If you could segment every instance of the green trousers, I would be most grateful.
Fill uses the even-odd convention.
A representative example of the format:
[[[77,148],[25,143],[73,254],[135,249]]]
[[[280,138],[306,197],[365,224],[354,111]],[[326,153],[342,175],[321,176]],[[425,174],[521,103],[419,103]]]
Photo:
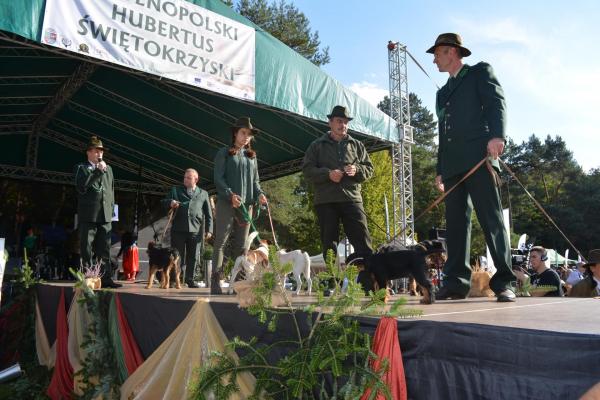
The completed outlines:
[[[80,251],[82,263],[84,267],[94,266],[93,256],[102,261],[102,271],[107,278],[111,275],[110,258],[111,236],[112,225],[111,222],[106,223],[86,222],[80,222],[78,226],[80,238]]]
[[[202,252],[203,246],[203,237],[202,233],[171,231],[171,246],[176,248],[180,255],[180,263],[182,274],[186,283],[193,282],[194,280],[195,270],[197,262],[198,254]]]
[[[492,175],[484,165],[451,192],[445,199],[446,213],[448,258],[444,268],[444,286],[453,292],[460,294],[467,294],[470,288],[471,269],[470,264],[471,216],[474,208],[497,271],[490,281],[490,287],[496,294],[511,286],[516,279],[512,271],[509,238],[503,222],[502,209],[499,194]],[[448,189],[454,186],[464,175],[460,175],[444,181],[444,186]]]
[[[232,207],[230,202],[218,198],[216,206],[215,231],[215,237],[213,249],[212,269],[212,273],[221,272],[224,255],[224,248],[232,232],[233,234],[232,254],[233,259],[242,254],[245,249],[245,242],[249,233],[250,225],[244,223],[241,213]],[[249,214],[252,215],[252,210]]]

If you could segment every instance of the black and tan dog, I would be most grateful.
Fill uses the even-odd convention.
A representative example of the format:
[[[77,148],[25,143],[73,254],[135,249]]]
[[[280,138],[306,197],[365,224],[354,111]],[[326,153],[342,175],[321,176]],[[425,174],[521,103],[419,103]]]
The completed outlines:
[[[433,285],[427,274],[427,257],[437,253],[446,253],[445,242],[440,240],[421,242],[414,246],[405,247],[401,245],[393,244],[382,247],[376,254],[364,254],[354,253],[347,258],[346,263],[362,267],[357,279],[362,286],[366,293],[385,288],[390,280],[413,276],[422,289],[423,297],[420,302],[424,304],[433,304],[435,297],[433,291]]]
[[[172,247],[166,247],[162,248],[157,246],[154,241],[149,241],[147,248],[147,252],[149,259],[149,274],[148,283],[146,287],[148,290],[152,287],[156,272],[161,271],[160,288],[165,289],[169,288],[171,271],[174,271],[175,275],[175,286],[177,289],[181,289],[180,276],[181,271],[180,266],[180,256],[178,250]]]

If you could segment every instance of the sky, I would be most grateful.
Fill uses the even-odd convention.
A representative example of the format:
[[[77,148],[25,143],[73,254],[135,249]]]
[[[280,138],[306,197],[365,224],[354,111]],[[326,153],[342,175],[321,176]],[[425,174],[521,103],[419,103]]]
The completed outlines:
[[[386,44],[390,40],[402,43],[432,77],[433,83],[410,59],[408,63],[408,88],[418,96],[430,111],[434,112],[436,85],[442,86],[449,75],[438,72],[431,55],[426,53],[439,33],[454,32],[461,34],[464,46],[472,50],[472,55],[463,60],[470,65],[484,60],[492,65],[505,92],[508,111],[507,135],[519,144],[534,134],[543,140],[548,135],[561,136],[579,164],[586,170],[600,166],[600,90],[600,2],[579,0],[567,1],[508,0],[494,1],[371,0],[290,0],[307,16],[313,31],[318,31],[322,46],[328,46],[332,61],[322,68],[330,75],[375,105],[388,93],[388,65]]]

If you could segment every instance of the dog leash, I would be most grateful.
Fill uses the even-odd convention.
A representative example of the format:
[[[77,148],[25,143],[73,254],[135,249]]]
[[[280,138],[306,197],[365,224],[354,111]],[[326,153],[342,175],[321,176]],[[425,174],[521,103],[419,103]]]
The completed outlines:
[[[166,224],[161,237],[160,243],[162,244],[164,240],[165,235],[171,223],[173,218],[177,211],[177,208],[173,209],[174,208],[171,208],[168,213],[169,218],[168,219],[167,224]]]
[[[273,237],[274,243],[278,251],[280,249],[276,238],[273,222],[270,210],[270,206],[268,201],[266,204],[267,212],[269,220],[272,233]]]
[[[260,214],[260,208],[259,206],[255,207],[258,209],[256,218],[253,219],[249,211],[246,207],[244,203],[242,202],[238,208],[237,208],[241,214],[244,221],[243,225],[245,225],[249,224],[253,230],[257,232],[257,234],[255,240],[259,242],[260,244],[260,236],[258,232],[258,230],[254,224],[255,220],[256,221]]]
[[[495,172],[489,161],[488,156],[486,156],[467,172],[456,184],[452,186],[449,190],[445,191],[437,198],[422,212],[413,220],[413,224],[417,222],[421,218],[435,207],[436,207],[454,190],[462,183],[474,173],[485,163],[487,164],[488,170],[492,173],[495,183],[498,184],[498,177],[493,173]],[[390,242],[393,242],[399,236],[407,230],[408,226],[405,226],[401,231],[391,238]]]
[[[510,168],[503,160],[499,159],[500,163],[523,189],[527,195],[534,203],[537,207],[542,213],[550,222],[557,230],[567,242],[578,254],[581,258],[585,260],[582,254],[575,245],[571,242],[546,211],[543,207],[532,195],[525,187],[515,174]]]

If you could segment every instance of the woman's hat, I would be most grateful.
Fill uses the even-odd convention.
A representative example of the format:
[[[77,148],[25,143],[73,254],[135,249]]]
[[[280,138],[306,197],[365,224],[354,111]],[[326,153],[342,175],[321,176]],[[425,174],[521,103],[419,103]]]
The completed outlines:
[[[235,134],[238,130],[242,128],[246,128],[251,130],[253,135],[256,135],[259,131],[258,129],[254,128],[250,121],[250,117],[240,117],[231,128],[232,132]]]
[[[443,33],[438,36],[433,46],[427,50],[427,53],[433,54],[436,47],[441,46],[448,46],[455,47],[459,49],[463,57],[467,57],[467,56],[471,55],[471,51],[466,48],[462,46],[462,39],[460,35],[455,33]]]

